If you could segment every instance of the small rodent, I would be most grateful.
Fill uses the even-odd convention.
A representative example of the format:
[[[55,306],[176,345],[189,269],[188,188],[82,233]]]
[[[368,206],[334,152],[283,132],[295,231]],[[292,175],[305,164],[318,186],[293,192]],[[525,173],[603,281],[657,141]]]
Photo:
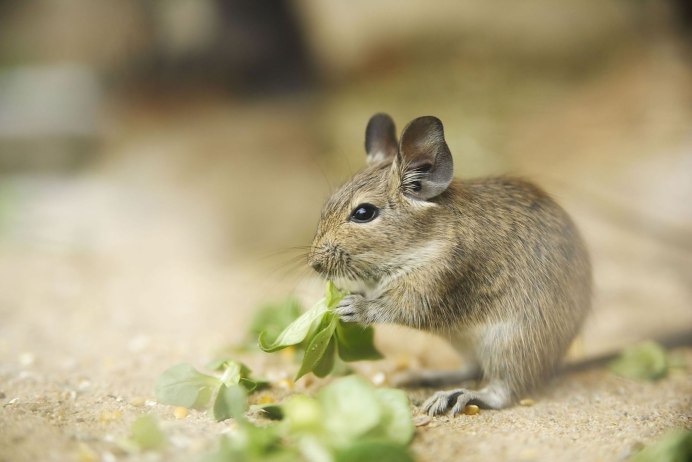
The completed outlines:
[[[421,382],[442,384],[480,377],[486,385],[479,390],[457,389],[437,392],[424,403],[424,410],[432,416],[449,410],[458,415],[468,403],[495,409],[505,408],[551,376],[584,321],[591,304],[591,269],[588,254],[577,228],[565,211],[541,189],[525,180],[503,177],[464,180],[453,178],[453,163],[440,120],[431,116],[416,118],[405,127],[398,143],[393,120],[386,114],[375,114],[367,125],[365,142],[368,165],[334,193],[325,204],[308,257],[309,264],[338,287],[350,292],[335,309],[342,320],[363,323],[395,323],[439,334],[477,361],[453,373],[427,373]]]

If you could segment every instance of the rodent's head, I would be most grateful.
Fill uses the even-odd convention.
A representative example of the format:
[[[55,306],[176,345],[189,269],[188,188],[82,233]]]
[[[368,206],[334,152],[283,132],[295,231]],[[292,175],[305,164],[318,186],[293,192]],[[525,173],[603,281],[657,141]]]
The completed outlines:
[[[420,117],[409,123],[402,132],[401,141],[397,141],[393,119],[385,114],[375,114],[367,125],[365,140],[368,165],[354,176],[328,199],[322,211],[320,222],[309,253],[308,262],[320,274],[335,281],[339,286],[348,286],[350,282],[376,282],[385,276],[408,267],[433,256],[439,249],[438,241],[430,235],[436,217],[437,199],[448,188],[453,176],[452,156],[444,139],[442,123],[433,116]]]

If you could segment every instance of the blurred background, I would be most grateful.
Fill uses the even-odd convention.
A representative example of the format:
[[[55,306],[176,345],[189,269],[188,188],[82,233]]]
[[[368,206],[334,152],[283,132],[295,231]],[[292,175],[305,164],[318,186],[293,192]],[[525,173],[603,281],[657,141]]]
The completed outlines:
[[[584,355],[614,350],[636,340],[689,331],[692,326],[692,129],[691,9],[688,1],[627,0],[429,1],[245,0],[37,0],[30,2],[0,0],[0,358],[8,364],[27,363],[67,372],[104,364],[126,375],[112,379],[124,381],[133,367],[159,369],[242,338],[246,321],[259,302],[295,293],[311,304],[322,289],[302,262],[300,246],[309,245],[323,203],[332,189],[364,164],[363,138],[366,121],[374,112],[389,112],[400,128],[415,117],[432,113],[444,122],[458,177],[510,174],[530,177],[551,192],[577,220],[592,251],[596,282],[595,308],[581,346]],[[435,353],[425,339],[401,345],[383,329],[377,338],[385,351],[411,350],[430,366],[450,359]]]

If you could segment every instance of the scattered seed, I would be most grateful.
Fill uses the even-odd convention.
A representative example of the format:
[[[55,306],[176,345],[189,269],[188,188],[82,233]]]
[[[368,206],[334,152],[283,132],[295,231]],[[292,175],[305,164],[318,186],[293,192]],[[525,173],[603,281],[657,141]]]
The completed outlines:
[[[259,397],[257,401],[258,404],[271,404],[276,402],[276,401],[272,396],[268,395],[263,395]]]
[[[189,412],[187,408],[183,407],[176,407],[173,412],[176,419],[183,419],[187,416]]]
[[[117,420],[121,418],[122,414],[119,410],[114,410],[112,411],[104,411],[100,414],[99,419],[100,422],[105,423],[112,422]]]
[[[476,415],[480,413],[480,408],[476,405],[471,404],[465,406],[464,411],[463,411],[465,415]]]
[[[411,360],[410,356],[403,354],[401,354],[396,357],[394,365],[394,371],[401,371],[409,369],[411,365]]]
[[[98,462],[99,460],[98,454],[86,444],[80,442],[78,446],[78,450],[76,459],[80,462]]]
[[[279,354],[283,361],[291,362],[294,360],[296,352],[295,347],[291,346],[289,346],[279,351]]]
[[[526,398],[521,400],[520,399],[519,403],[522,407],[523,406],[529,407],[534,405],[535,403],[534,399]]]
[[[286,390],[292,390],[294,386],[294,382],[290,379],[285,378],[287,379],[283,379],[278,382],[278,386]]]

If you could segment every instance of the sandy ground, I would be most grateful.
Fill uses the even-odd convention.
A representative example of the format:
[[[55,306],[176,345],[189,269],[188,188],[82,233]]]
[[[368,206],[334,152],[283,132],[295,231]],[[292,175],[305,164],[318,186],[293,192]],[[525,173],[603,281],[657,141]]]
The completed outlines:
[[[254,307],[293,292],[309,304],[320,296],[321,285],[304,270],[293,270],[285,254],[267,257],[274,249],[308,243],[327,189],[361,162],[362,129],[371,109],[350,99],[363,91],[356,86],[321,105],[291,102],[237,106],[214,102],[183,110],[113,110],[121,131],[105,143],[103,159],[92,169],[78,174],[6,176],[0,182],[0,461],[193,460],[230,427],[194,410],[182,420],[153,400],[153,381],[166,367],[185,361],[201,367],[221,350],[241,340]],[[625,59],[589,80],[538,98],[534,95],[503,103],[503,113],[492,107],[459,111],[440,94],[431,102],[406,101],[395,92],[382,102],[402,124],[405,118],[434,110],[445,122],[461,176],[507,171],[534,177],[561,201],[581,226],[593,256],[596,286],[595,309],[570,360],[576,362],[614,351],[643,338],[687,337],[687,344],[673,350],[688,366],[653,384],[616,378],[601,364],[563,374],[533,398],[536,404],[457,418],[439,417],[418,429],[412,446],[420,461],[493,460],[558,461],[622,461],[638,446],[655,440],[672,427],[692,427],[692,240],[692,131],[690,72],[666,51]],[[412,331],[387,327],[378,329],[377,342],[388,359],[358,368],[368,378],[402,363],[423,367],[453,367],[457,358],[445,344]],[[147,413],[158,416],[171,443],[163,453],[126,454],[117,446],[136,417]],[[258,353],[241,357],[259,374],[275,380],[292,375],[296,367]],[[410,391],[414,412],[431,390]],[[488,130],[502,134],[502,146],[485,143]],[[321,382],[297,383],[294,390],[313,392]],[[486,120],[493,126],[467,126],[473,120]],[[278,387],[268,394],[279,398],[289,391]],[[315,126],[333,140],[313,136]],[[322,150],[333,155],[325,160],[317,157]],[[391,83],[373,82],[370,91]]]

